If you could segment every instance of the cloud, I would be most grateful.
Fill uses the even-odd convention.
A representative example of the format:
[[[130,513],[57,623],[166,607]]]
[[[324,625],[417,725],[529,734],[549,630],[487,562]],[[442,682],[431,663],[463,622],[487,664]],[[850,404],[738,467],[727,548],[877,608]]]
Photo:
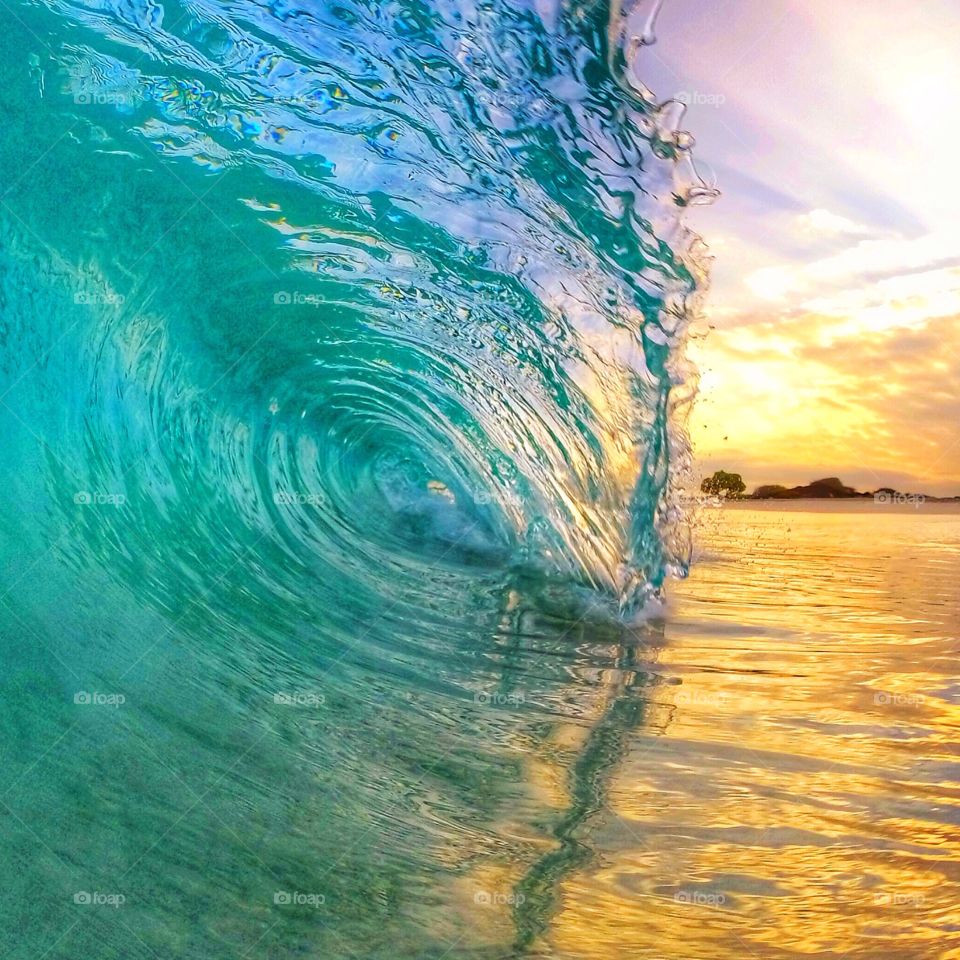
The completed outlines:
[[[660,49],[646,62],[652,88],[723,91],[727,101],[715,108],[691,106],[689,116],[699,152],[718,172],[724,201],[694,216],[709,244],[714,228],[723,230],[707,310],[715,331],[690,349],[705,375],[692,424],[699,454],[729,469],[770,469],[764,481],[796,482],[837,472],[852,483],[854,467],[864,476],[913,478],[930,492],[960,492],[958,384],[960,339],[960,193],[953,189],[960,126],[952,122],[960,86],[960,63],[955,50],[960,8],[954,0],[934,0],[922,5],[890,0],[881,15],[864,17],[858,5],[819,0],[784,5],[773,19],[766,0],[741,0],[736,17],[724,19],[723,5],[665,6]]]
[[[917,328],[892,327],[877,333],[857,329],[855,320],[800,314],[775,316],[747,327],[717,330],[692,350],[702,372],[701,397],[690,426],[699,456],[741,472],[753,482],[798,482],[836,473],[863,486],[880,486],[896,474],[931,493],[960,493],[960,392],[960,316],[929,317]]]
[[[864,237],[875,235],[876,231],[846,218],[832,213],[825,209],[820,208],[801,215],[796,218],[796,227],[803,234],[818,238],[823,237]]]
[[[960,312],[960,230],[956,229],[911,239],[897,237],[863,240],[831,256],[808,263],[789,263],[757,270],[747,276],[744,281],[754,295],[772,303],[791,304],[793,308],[816,314],[850,319],[853,326],[865,330],[879,330],[922,323],[926,317]]]

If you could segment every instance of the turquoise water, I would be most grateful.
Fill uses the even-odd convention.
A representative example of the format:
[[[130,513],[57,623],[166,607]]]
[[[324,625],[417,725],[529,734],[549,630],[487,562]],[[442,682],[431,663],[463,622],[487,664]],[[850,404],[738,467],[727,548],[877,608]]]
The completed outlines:
[[[141,579],[177,591],[176,570],[195,583],[201,566],[234,563],[248,544],[266,552],[263,573],[283,594],[294,567],[328,565],[360,591],[395,576],[419,581],[429,551],[449,551],[454,560],[516,565],[582,582],[634,610],[688,554],[670,509],[670,470],[684,462],[684,439],[671,425],[690,396],[680,346],[699,278],[694,239],[679,223],[684,204],[705,199],[672,108],[657,109],[623,79],[632,75],[607,33],[614,14],[597,3],[541,15],[521,5],[294,4],[52,4],[20,6],[7,19],[4,246],[7,287],[8,395],[30,419],[9,441],[22,457],[33,458],[38,436],[63,488],[51,493],[67,523],[84,517],[81,555],[119,534],[166,552],[158,576],[138,568]],[[72,498],[86,495],[123,510],[75,512]]]
[[[607,621],[570,623],[544,583],[519,581],[504,594],[489,579],[449,581],[465,598],[456,611],[442,610],[390,652],[371,643],[333,653],[309,624],[291,641],[254,642],[241,601],[250,579],[230,580],[239,611],[220,625],[188,596],[165,624],[109,627],[118,599],[100,580],[61,599],[35,578],[4,604],[2,847],[7,873],[1,910],[8,957],[440,957],[659,958],[954,958],[960,956],[957,906],[960,694],[955,678],[960,612],[960,514],[955,507],[894,508],[871,503],[782,509],[732,508],[701,516],[691,579],[669,587],[664,614],[628,631]],[[100,610],[100,634],[73,632]]]
[[[673,106],[658,107],[636,79],[637,43],[656,4],[436,3],[48,2],[2,6],[0,243],[0,577],[3,860],[8,878],[2,920],[7,957],[495,957],[541,950],[566,877],[592,859],[578,832],[602,801],[602,781],[645,707],[632,693],[602,722],[606,672],[635,657],[630,623],[690,559],[673,492],[688,459],[681,422],[692,388],[681,347],[703,277],[696,240],[680,222],[685,206],[705,199]],[[586,735],[552,744],[558,716]],[[547,783],[530,776],[531,756],[540,752]]]
[[[658,107],[639,81],[654,3],[233,4],[52,1],[1,6],[0,149],[0,743],[0,937],[10,960],[303,957],[381,960],[872,958],[960,958],[956,659],[960,522],[955,508],[858,505],[705,512],[695,522],[695,551],[674,496],[689,459],[681,425],[693,382],[682,349],[703,280],[698,244],[681,223],[685,206],[705,199],[674,106]]]

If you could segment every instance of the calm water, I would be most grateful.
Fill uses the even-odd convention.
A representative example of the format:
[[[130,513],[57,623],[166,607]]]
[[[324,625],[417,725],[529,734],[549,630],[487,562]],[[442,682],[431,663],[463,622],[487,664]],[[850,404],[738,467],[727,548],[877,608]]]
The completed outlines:
[[[960,513],[930,505],[904,513],[870,505],[787,510],[731,508],[703,514],[693,576],[671,588],[666,616],[630,631],[570,620],[544,585],[463,579],[464,609],[455,617],[443,612],[406,652],[387,658],[363,649],[336,658],[298,646],[254,647],[242,633],[225,632],[215,655],[186,629],[159,648],[130,633],[103,636],[78,652],[69,634],[39,643],[37,620],[25,624],[4,671],[3,853],[8,870],[2,922],[10,957],[506,957],[607,958],[960,957],[958,822],[960,787],[960,691],[955,678],[960,610]],[[66,651],[92,659],[107,644],[123,662],[98,678],[87,705],[70,702],[83,667],[62,662]],[[114,705],[95,695],[122,691],[125,701]],[[93,608],[105,602],[100,587],[88,599]]]
[[[356,958],[379,960],[534,957],[944,956],[955,942],[953,829],[957,517],[925,507],[906,513],[709,512],[699,521],[700,559],[653,619],[663,584],[687,567],[691,544],[673,492],[690,459],[680,424],[692,391],[682,348],[704,278],[698,244],[681,222],[684,208],[713,195],[699,180],[676,105],[660,104],[639,80],[655,2],[176,0],[20,0],[0,5],[0,492],[0,860],[0,929],[7,958]]]
[[[671,591],[672,600],[650,671],[643,722],[625,740],[606,793],[606,806],[588,830],[597,860],[564,883],[566,898],[549,940],[555,956],[696,958],[771,957],[935,958],[960,956],[960,694],[956,666],[960,632],[960,509],[931,503],[920,508],[804,503],[789,508],[734,506],[702,516],[698,562],[690,579]],[[611,687],[629,683],[628,674],[611,674]]]

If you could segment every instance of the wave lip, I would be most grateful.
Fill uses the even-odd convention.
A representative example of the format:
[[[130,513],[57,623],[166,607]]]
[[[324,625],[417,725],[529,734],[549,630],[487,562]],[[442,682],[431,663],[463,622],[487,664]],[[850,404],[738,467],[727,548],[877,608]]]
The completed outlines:
[[[651,42],[658,3],[374,5],[357,2],[326,6],[191,3],[190,8],[115,0],[88,7],[42,0],[75,41],[42,70],[61,78],[60,103],[118,159],[150,155],[174,188],[198,199],[237,250],[217,257],[250,259],[262,277],[241,309],[257,318],[233,337],[231,316],[207,314],[201,341],[229,346],[222,358],[185,356],[158,317],[168,377],[199,378],[185,384],[156,378],[144,386],[143,403],[163,406],[153,441],[161,447],[191,393],[205,390],[199,371],[221,364],[217,390],[196,399],[207,435],[176,455],[195,459],[196,474],[220,477],[256,496],[247,518],[290,551],[357,555],[381,571],[424,549],[458,560],[521,563],[596,586],[631,611],[659,589],[665,575],[686,570],[689,550],[671,490],[688,457],[681,423],[694,381],[682,353],[685,331],[703,290],[705,260],[682,220],[684,208],[715,195],[695,171],[679,103],[658,104],[638,80],[638,54]],[[122,352],[131,312],[99,311],[96,334]],[[230,443],[246,417],[249,449],[242,458]],[[259,388],[262,423],[249,423],[251,384]],[[100,283],[123,285],[105,256]],[[97,442],[111,444],[105,415]]]
[[[234,955],[251,946],[272,955],[427,956],[475,956],[512,956],[541,949],[573,873],[597,855],[591,833],[634,730],[667,722],[657,702],[656,650],[665,643],[659,585],[688,555],[670,492],[686,455],[679,425],[693,385],[681,351],[702,273],[681,215],[695,198],[678,110],[642,95],[610,41],[610,8],[598,4],[381,2],[32,0],[0,39],[0,93],[9,109],[0,165],[11,173],[0,209],[0,485],[11,508],[0,513],[4,712],[8,860],[25,866],[11,881],[18,927],[35,955]]]

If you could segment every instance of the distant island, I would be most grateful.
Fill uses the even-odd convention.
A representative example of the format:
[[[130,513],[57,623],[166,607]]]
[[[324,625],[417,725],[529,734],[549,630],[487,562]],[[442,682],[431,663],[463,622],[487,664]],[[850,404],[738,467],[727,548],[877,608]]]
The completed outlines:
[[[700,491],[709,495],[739,500],[788,500],[811,499],[869,499],[883,503],[960,502],[960,497],[939,497],[899,491],[889,487],[883,487],[864,493],[846,485],[837,476],[817,480],[805,485],[790,487],[775,484],[758,486],[751,495],[746,494],[746,486],[741,475],[720,470],[703,480]]]

